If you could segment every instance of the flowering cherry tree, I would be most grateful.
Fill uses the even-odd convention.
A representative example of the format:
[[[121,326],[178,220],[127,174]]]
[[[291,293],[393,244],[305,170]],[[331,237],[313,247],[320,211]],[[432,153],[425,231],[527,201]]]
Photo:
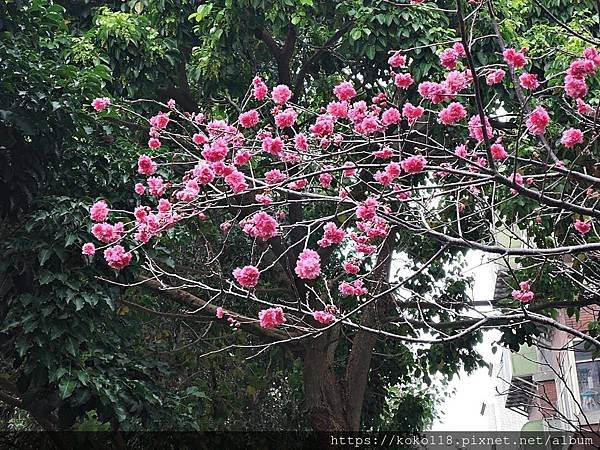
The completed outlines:
[[[373,349],[378,338],[430,345],[451,345],[484,328],[541,324],[565,330],[598,346],[596,338],[568,328],[551,317],[553,308],[597,303],[597,264],[594,256],[600,247],[594,227],[599,213],[595,165],[598,108],[592,91],[600,62],[600,54],[589,41],[560,73],[531,73],[527,48],[517,48],[503,39],[492,2],[458,1],[447,16],[459,26],[455,41],[437,45],[441,71],[434,79],[418,79],[413,73],[411,48],[390,49],[389,67],[378,94],[367,99],[358,80],[344,80],[331,86],[331,101],[315,109],[293,102],[294,92],[285,84],[271,85],[257,74],[235,116],[216,116],[182,109],[173,101],[136,100],[122,103],[99,97],[91,103],[98,113],[108,110],[124,119],[142,124],[148,129],[147,148],[137,159],[138,182],[131,189],[138,206],[132,211],[111,210],[110,199],[99,200],[90,207],[92,240],[81,248],[85,257],[102,257],[117,271],[134,264],[139,269],[136,283],[180,304],[184,313],[256,335],[262,342],[245,345],[259,353],[275,345],[286,346],[302,357],[308,418],[315,429],[358,429]],[[482,250],[490,260],[510,260],[513,294],[483,314],[467,298],[451,296],[447,281],[425,295],[418,285],[423,274],[457,265],[466,250]],[[203,268],[198,277],[172,269],[155,260],[150,250],[172,229],[192,224],[206,246],[195,258]],[[336,344],[346,332],[352,333],[352,350],[342,372],[333,367]],[[411,245],[433,245],[428,258],[404,265],[403,255]],[[497,49],[483,65],[473,54],[480,40],[489,40]],[[240,265],[226,271],[219,260],[235,253]],[[493,99],[499,89],[510,91],[512,102],[500,104]],[[550,295],[558,283],[566,293],[563,299]],[[482,22],[492,25],[492,33],[481,34]],[[140,106],[156,111],[149,117],[140,112]],[[432,7],[415,0],[411,7]],[[505,245],[506,236],[520,245]],[[411,92],[419,101],[408,101]]]

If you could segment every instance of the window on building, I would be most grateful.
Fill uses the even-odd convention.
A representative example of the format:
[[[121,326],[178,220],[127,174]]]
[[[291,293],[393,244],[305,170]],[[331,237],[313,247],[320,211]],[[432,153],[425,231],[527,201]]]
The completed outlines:
[[[577,374],[580,397],[581,397],[581,405],[584,412],[593,412],[600,411],[600,358],[594,358],[591,351],[585,345],[583,340],[574,346]]]

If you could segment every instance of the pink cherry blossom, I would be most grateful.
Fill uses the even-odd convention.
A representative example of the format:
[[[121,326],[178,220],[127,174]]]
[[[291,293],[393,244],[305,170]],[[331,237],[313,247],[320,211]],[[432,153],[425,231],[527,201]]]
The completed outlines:
[[[588,88],[584,78],[580,78],[574,77],[570,75],[566,75],[564,82],[564,86],[565,92],[569,97],[573,98],[578,99],[582,98],[586,96],[588,92]]]
[[[253,80],[252,85],[253,83],[253,96],[258,100],[264,100],[266,97],[268,93],[268,88],[267,86],[258,75]]]
[[[440,62],[445,69],[454,70],[457,64],[458,53],[452,48],[447,48],[440,54],[439,59],[440,57]]]
[[[119,245],[116,245],[105,249],[104,254],[105,259],[110,267],[119,270],[129,265],[133,256],[130,252],[126,252],[123,246]]]
[[[540,84],[538,80],[537,79],[537,75],[532,73],[524,73],[519,76],[519,83],[523,88],[531,90],[534,90],[538,88]]]
[[[347,101],[351,99],[357,95],[356,91],[353,86],[350,82],[345,81],[335,86],[333,91],[335,96],[341,101]]]
[[[486,80],[486,84],[490,86],[501,83],[505,76],[505,71],[501,69],[498,69],[494,71],[487,75]]]
[[[275,328],[287,322],[281,307],[276,308],[269,308],[265,310],[261,310],[259,313],[260,326],[266,329],[270,329]]]
[[[398,51],[388,58],[388,63],[391,67],[395,68],[402,67],[406,64],[406,57],[399,51]]]
[[[276,126],[280,128],[285,128],[293,126],[297,118],[297,114],[293,108],[288,108],[283,111],[276,114],[275,119]]]
[[[345,230],[338,228],[334,222],[329,222],[324,225],[324,233],[322,239],[317,242],[322,247],[328,247],[333,244],[340,244],[344,239],[346,235]]]
[[[287,103],[291,99],[292,95],[291,91],[287,85],[281,84],[272,89],[272,98],[274,102],[281,105]]]
[[[504,50],[503,55],[505,60],[508,65],[516,69],[521,68],[527,64],[527,60],[524,53],[525,53],[524,48],[520,51],[511,48]]]
[[[287,179],[287,175],[279,170],[280,169],[274,169],[265,173],[265,181],[269,184],[277,184],[282,182],[286,180]]]
[[[580,233],[585,235],[586,234],[591,230],[592,226],[591,222],[589,221],[582,221],[578,219],[577,219],[574,224],[574,228]]]
[[[254,109],[241,113],[238,120],[241,126],[245,128],[251,128],[255,126],[259,123],[260,118],[258,112]]]
[[[582,131],[576,128],[569,128],[563,132],[560,142],[563,145],[568,148],[571,148],[578,144],[583,143],[584,139],[584,135]]]
[[[90,208],[90,217],[93,221],[97,222],[101,222],[105,221],[109,213],[109,209],[106,201],[102,200],[93,204]]]
[[[241,224],[245,233],[253,237],[262,239],[264,242],[272,238],[278,234],[278,222],[272,217],[264,211],[260,211],[252,216],[252,217],[241,222]]]
[[[420,106],[415,106],[408,102],[404,104],[402,110],[402,114],[407,120],[409,125],[413,125],[419,118],[423,116],[424,112],[424,108]]]
[[[222,319],[223,318],[225,313],[223,308],[219,306],[216,310],[216,316],[218,319]]]
[[[319,276],[321,272],[320,261],[320,257],[316,251],[307,249],[300,253],[296,264],[295,271],[299,278],[311,280],[315,279]]]
[[[82,247],[82,254],[85,255],[91,256],[95,254],[96,250],[95,246],[93,243],[87,242],[89,243],[85,243]]]
[[[345,261],[343,264],[343,268],[345,272],[355,275],[359,273],[360,271],[360,267],[358,263],[354,261]]]
[[[325,311],[314,311],[313,314],[313,318],[317,321],[321,323],[326,325],[330,323],[334,320],[334,316],[330,313]]]
[[[157,138],[153,137],[149,139],[148,143],[148,147],[152,149],[157,149],[161,147],[161,141]]]
[[[409,88],[414,82],[414,80],[411,74],[407,73],[399,73],[394,76],[394,84],[398,87],[405,90]]]
[[[484,133],[481,124],[480,115],[475,115],[470,118],[468,126],[469,128],[469,135],[473,138],[480,142],[484,141]],[[488,118],[486,116],[485,121],[485,127],[486,133],[488,138],[491,138],[493,131],[489,122]]]
[[[508,156],[508,154],[501,143],[497,143],[490,145],[490,151],[494,160],[499,161],[506,159]]]
[[[419,155],[414,155],[407,158],[400,163],[404,171],[410,174],[414,174],[422,172],[424,168],[427,163],[427,161],[423,156]]]
[[[526,121],[526,125],[530,133],[534,135],[543,135],[548,124],[549,124],[550,118],[546,110],[541,106],[537,106],[528,117]]]
[[[134,187],[134,191],[139,195],[143,195],[145,193],[146,187],[141,183],[136,183]]]
[[[465,118],[467,114],[467,112],[463,105],[457,102],[454,102],[449,104],[446,108],[442,109],[439,114],[438,119],[441,123],[445,125],[449,125],[457,122]]]
[[[242,286],[249,289],[255,287],[258,283],[260,275],[259,271],[256,267],[251,265],[247,265],[242,268],[238,268],[234,269],[233,274],[237,282]]]
[[[97,112],[101,112],[108,107],[111,103],[111,102],[110,98],[104,97],[100,98],[96,98],[92,101],[91,105]]]

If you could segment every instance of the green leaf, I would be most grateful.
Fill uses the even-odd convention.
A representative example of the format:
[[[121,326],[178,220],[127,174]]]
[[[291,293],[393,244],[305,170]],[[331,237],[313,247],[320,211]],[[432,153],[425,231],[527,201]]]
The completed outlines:
[[[68,378],[62,378],[59,383],[59,392],[60,398],[64,400],[65,399],[71,396],[76,386],[76,382],[72,379],[67,377]]]

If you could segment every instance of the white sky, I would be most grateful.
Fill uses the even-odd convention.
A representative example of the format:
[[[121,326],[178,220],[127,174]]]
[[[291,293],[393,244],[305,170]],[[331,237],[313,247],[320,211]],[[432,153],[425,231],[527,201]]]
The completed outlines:
[[[492,423],[494,414],[490,414],[496,394],[495,390],[497,370],[494,366],[494,375],[490,377],[488,369],[484,368],[478,370],[469,375],[462,371],[452,381],[449,386],[448,392],[456,391],[453,395],[449,396],[439,409],[443,417],[432,425],[432,431],[490,431],[495,429],[495,424]],[[474,279],[473,294],[474,300],[491,300],[493,296],[496,277],[494,263],[486,263],[482,265],[484,254],[478,251],[467,254],[469,273]],[[475,348],[481,354],[486,362],[498,363],[500,356],[500,350],[494,355],[491,350],[492,344],[501,334],[497,330],[485,332],[484,341]],[[481,408],[484,401],[489,412],[485,416],[481,415]],[[516,414],[506,410],[509,415]]]

